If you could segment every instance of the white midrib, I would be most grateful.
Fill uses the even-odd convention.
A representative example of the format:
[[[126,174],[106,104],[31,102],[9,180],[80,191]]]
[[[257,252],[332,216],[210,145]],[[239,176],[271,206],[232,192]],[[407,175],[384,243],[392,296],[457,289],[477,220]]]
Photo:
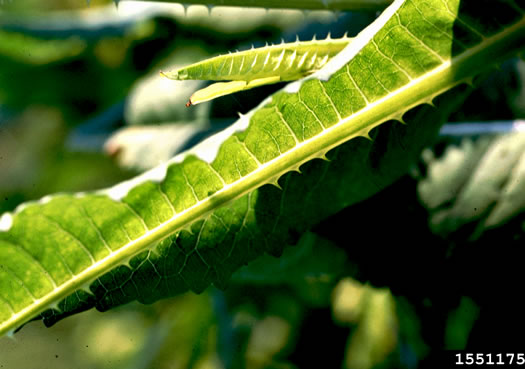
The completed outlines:
[[[285,173],[298,168],[302,164],[312,159],[321,158],[331,149],[357,136],[366,136],[371,129],[390,119],[400,119],[403,113],[415,106],[430,101],[434,97],[460,83],[467,78],[491,67],[485,64],[478,70],[459,79],[455,76],[452,68],[493,47],[499,46],[499,42],[512,35],[525,34],[525,16],[519,22],[492,36],[485,39],[482,43],[443,63],[438,67],[417,78],[395,91],[376,101],[369,104],[364,108],[323,131],[317,135],[298,144],[280,156],[261,165],[255,170],[180,213],[100,260],[41,298],[36,300],[29,306],[14,314],[0,325],[0,335],[13,330],[78,289],[83,288],[100,276],[114,267],[122,264],[130,258],[174,233],[201,219],[217,208],[250,192],[265,184],[273,182]]]

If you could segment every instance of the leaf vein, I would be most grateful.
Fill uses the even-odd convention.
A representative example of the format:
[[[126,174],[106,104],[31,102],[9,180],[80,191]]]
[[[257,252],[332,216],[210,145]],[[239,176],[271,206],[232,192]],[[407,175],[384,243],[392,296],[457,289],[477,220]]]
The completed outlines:
[[[2,240],[4,243],[12,246],[16,249],[20,251],[25,255],[34,261],[38,268],[40,268],[42,273],[45,275],[55,289],[56,289],[58,285],[54,279],[45,268],[41,262],[33,255],[26,250],[23,246],[16,243],[10,241]]]
[[[294,139],[296,144],[299,144],[299,141],[297,137],[294,132],[286,121],[280,110],[279,110],[277,106],[274,106],[274,108],[278,116],[289,132]]]
[[[57,228],[60,231],[66,234],[71,237],[76,244],[79,245],[86,255],[88,255],[91,260],[91,264],[95,263],[96,261],[93,254],[91,252],[83,243],[80,239],[79,239],[73,234],[65,228],[58,222],[46,215],[40,212],[39,216],[40,216],[50,223],[54,224]]]

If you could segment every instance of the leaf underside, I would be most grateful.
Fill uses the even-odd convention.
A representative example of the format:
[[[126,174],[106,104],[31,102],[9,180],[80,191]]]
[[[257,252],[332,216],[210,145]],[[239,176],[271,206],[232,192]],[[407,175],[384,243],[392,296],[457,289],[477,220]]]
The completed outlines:
[[[102,311],[135,299],[147,303],[188,290],[200,292],[212,283],[223,288],[234,270],[265,252],[279,256],[285,244],[293,244],[304,231],[325,217],[380,190],[404,173],[450,111],[456,108],[466,93],[461,85],[435,100],[438,109],[422,104],[523,48],[525,37],[524,7],[521,3],[504,1],[396,1],[377,20],[354,39],[351,45],[329,62],[321,71],[278,92],[230,128],[162,166],[135,179],[104,191],[83,194],[50,196],[38,202],[26,204],[0,218],[0,333],[9,332],[40,314],[47,324],[78,311],[95,306]],[[382,123],[403,118],[407,125],[389,123],[373,129]],[[314,160],[328,156],[330,161]],[[371,141],[358,136],[372,136]],[[303,173],[289,172],[300,168]],[[280,189],[267,183],[278,183]]]

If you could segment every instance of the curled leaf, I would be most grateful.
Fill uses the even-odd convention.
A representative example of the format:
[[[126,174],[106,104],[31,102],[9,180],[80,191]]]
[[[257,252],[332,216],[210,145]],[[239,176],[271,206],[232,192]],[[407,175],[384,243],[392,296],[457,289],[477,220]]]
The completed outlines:
[[[188,106],[211,100],[218,97],[269,84],[286,81],[293,81],[311,74],[320,69],[350,43],[351,39],[346,36],[339,39],[333,39],[329,36],[324,40],[315,40],[304,42],[298,40],[292,43],[283,43],[276,45],[268,45],[264,47],[218,56],[169,72],[161,72],[165,77],[176,80],[198,80],[231,81],[215,83],[208,87],[197,91],[191,97],[187,105]]]

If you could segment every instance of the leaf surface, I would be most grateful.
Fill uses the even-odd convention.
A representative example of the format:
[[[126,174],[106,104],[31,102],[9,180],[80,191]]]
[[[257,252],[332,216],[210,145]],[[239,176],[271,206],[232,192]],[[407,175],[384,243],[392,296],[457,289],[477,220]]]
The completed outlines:
[[[356,37],[353,42],[317,73],[287,86],[229,128],[164,164],[134,179],[105,190],[89,193],[55,195],[22,206],[0,218],[0,333],[11,331],[39,314],[50,324],[65,316],[95,305],[101,311],[135,299],[147,303],[188,290],[203,291],[211,282],[223,288],[234,270],[265,252],[279,256],[284,245],[293,243],[311,226],[325,217],[380,190],[405,172],[420,150],[437,131],[441,121],[459,104],[465,93],[461,86],[436,100],[437,109],[427,106],[415,107],[434,98],[521,49],[525,41],[525,12],[515,2],[491,1],[486,3],[432,0],[424,1],[396,0],[379,18]],[[383,122],[404,118],[408,125],[385,125],[373,130]],[[329,156],[330,162],[315,159]],[[300,168],[304,174],[289,173]],[[373,136],[373,143],[361,137]]]

